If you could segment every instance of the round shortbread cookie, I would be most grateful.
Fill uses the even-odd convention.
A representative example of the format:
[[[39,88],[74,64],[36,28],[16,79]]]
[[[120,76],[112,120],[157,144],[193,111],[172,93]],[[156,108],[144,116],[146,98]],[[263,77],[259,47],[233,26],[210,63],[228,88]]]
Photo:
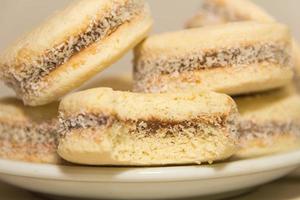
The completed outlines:
[[[297,90],[293,84],[288,87],[281,89],[251,96],[247,96],[235,98],[241,117],[238,129],[240,137],[240,149],[236,154],[237,157],[242,158],[246,158],[281,152],[291,150],[300,147],[300,96],[297,92]]]
[[[20,160],[29,162],[48,163],[56,164],[62,162],[56,152],[58,143],[58,136],[57,132],[58,120],[58,104],[56,103],[41,107],[37,107],[33,108],[24,106],[20,100],[13,98],[2,98],[0,101],[0,157],[5,159]]]
[[[233,95],[258,92],[281,87],[289,83],[293,76],[293,68],[291,48],[291,40],[290,33],[286,26],[274,23],[242,22],[237,22],[194,29],[190,29],[174,32],[155,35],[147,39],[135,49],[134,74],[134,87],[135,91],[142,92],[156,93],[186,90],[187,91],[202,88]]]
[[[237,136],[236,132],[237,110],[234,101],[228,96],[211,92],[207,92],[168,94],[145,94],[115,91],[107,88],[98,88],[76,93],[65,97],[60,104],[60,126],[61,137],[59,143],[58,152],[60,156],[68,161],[81,164],[98,165],[135,165],[139,166],[156,165],[187,164],[209,162],[226,159],[236,152]]]

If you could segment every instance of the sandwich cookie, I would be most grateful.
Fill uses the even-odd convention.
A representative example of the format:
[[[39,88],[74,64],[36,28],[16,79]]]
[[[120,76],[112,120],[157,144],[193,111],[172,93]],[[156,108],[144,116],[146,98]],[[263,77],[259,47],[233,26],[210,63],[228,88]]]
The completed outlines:
[[[135,49],[134,74],[134,90],[138,92],[147,92],[151,93],[164,92],[183,90],[189,91],[195,89],[203,88],[232,95],[242,94],[262,91],[280,87],[289,83],[293,76],[293,66],[291,52],[291,40],[289,30],[283,25],[273,23],[243,22],[225,24],[185,30],[157,35],[148,38]]]
[[[30,162],[47,163],[60,163],[60,160],[56,153],[58,142],[58,135],[56,130],[58,125],[58,104],[52,104],[42,107],[37,107],[33,108],[24,106],[21,101],[14,98],[4,98],[0,100],[0,157],[6,159],[18,160]]]
[[[267,23],[273,23],[277,21],[269,14],[263,9],[258,6],[252,2],[248,0],[204,0],[201,8],[197,14],[189,20],[186,24],[186,28],[195,28],[204,26],[209,25],[213,25],[239,21],[255,21]],[[300,77],[300,48],[298,42],[295,40],[293,40],[293,49],[294,63],[296,67],[296,75]]]
[[[297,92],[295,86],[290,86],[283,89],[272,91],[258,95],[241,97],[235,99],[241,116],[241,118],[238,129],[240,137],[239,141],[240,149],[236,155],[238,158],[246,158],[281,152],[294,149],[300,147],[300,96]]]
[[[81,85],[84,82],[117,60],[138,43],[146,37],[152,25],[152,20],[148,6],[143,0],[81,0],[75,2],[71,5],[51,18],[39,27],[2,53],[0,57],[0,73],[3,80],[16,91],[17,95],[22,98],[25,104],[33,106],[42,105],[56,100],[65,94]]]
[[[160,165],[199,164],[203,162],[211,162],[228,158],[236,151],[237,143],[236,125],[238,113],[234,101],[228,96],[211,92],[184,93],[172,94],[146,94],[116,91],[106,88],[97,88],[69,95],[62,100],[59,110],[60,114],[60,130],[61,136],[59,142],[58,152],[61,157],[73,163],[96,165],[110,165],[143,166]]]
[[[202,5],[200,9],[196,15],[189,20],[186,24],[186,28],[194,28],[203,26],[208,25],[220,24],[224,23],[240,21],[256,21],[268,23],[271,22],[275,22],[275,19],[264,10],[255,4],[248,0],[204,0]]]

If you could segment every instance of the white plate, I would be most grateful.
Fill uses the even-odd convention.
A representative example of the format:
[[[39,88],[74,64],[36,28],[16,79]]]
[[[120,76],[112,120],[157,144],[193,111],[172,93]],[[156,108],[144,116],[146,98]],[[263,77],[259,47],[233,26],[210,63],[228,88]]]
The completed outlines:
[[[35,164],[4,160],[0,160],[0,179],[10,184],[37,192],[45,193],[55,195],[84,198],[121,199],[146,199],[171,198],[202,197],[214,195],[218,197],[232,195],[248,189],[274,180],[286,175],[297,168],[300,163],[300,151],[295,151],[289,153],[247,160],[236,161],[204,166],[186,166],[143,168],[99,167],[67,166],[62,166]]]
[[[300,177],[300,168],[298,168],[295,170],[291,173],[290,173],[289,177]]]

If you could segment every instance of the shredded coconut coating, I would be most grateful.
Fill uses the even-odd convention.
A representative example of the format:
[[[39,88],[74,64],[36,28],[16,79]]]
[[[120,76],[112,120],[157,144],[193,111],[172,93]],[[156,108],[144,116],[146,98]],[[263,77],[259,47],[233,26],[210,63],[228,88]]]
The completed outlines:
[[[238,126],[238,130],[240,138],[240,145],[243,146],[245,145],[252,140],[256,139],[260,139],[266,144],[271,144],[273,143],[272,138],[282,135],[290,135],[298,137],[300,137],[300,123],[294,122],[293,121],[287,122],[277,122],[273,121],[267,122],[263,124],[255,121],[253,120],[241,120],[241,121]]]
[[[113,122],[113,118],[105,115],[100,116],[92,114],[79,114],[76,116],[71,118],[65,119],[64,118],[62,113],[61,112],[59,119],[60,125],[59,129],[59,133],[60,133],[63,135],[67,133],[73,129],[81,129],[79,128],[85,129],[93,127],[104,126],[108,126],[112,124]]]
[[[0,141],[1,147],[0,145],[1,154],[9,153],[19,147],[24,147],[24,154],[25,152],[29,155],[48,153],[55,153],[58,143],[58,135],[56,129],[58,124],[56,119],[49,122],[45,122],[40,124],[32,123],[28,122],[27,124],[20,124],[16,123],[12,124],[6,123],[0,123]]]
[[[162,75],[168,75],[171,77],[177,77],[180,73],[197,71],[207,69],[226,67],[231,67],[242,68],[252,64],[269,63],[280,65],[282,67],[292,67],[291,53],[287,47],[288,44],[270,42],[268,43],[259,43],[251,45],[231,47],[220,49],[206,51],[192,52],[187,55],[173,56],[174,57],[166,56],[158,56],[155,58],[147,58],[147,56],[141,56],[140,58],[136,58],[134,68],[135,91],[144,91],[146,85],[154,82],[151,80],[157,80]]]
[[[43,78],[45,77],[61,65],[69,61],[71,57],[78,53],[92,44],[107,37],[117,30],[121,25],[133,19],[142,9],[144,5],[137,5],[134,0],[129,0],[125,5],[115,5],[109,13],[100,19],[97,19],[96,16],[91,20],[89,25],[85,31],[78,35],[69,37],[65,42],[47,50],[40,56],[22,63],[18,68],[22,69],[19,71],[15,71],[10,67],[6,67],[6,69],[10,69],[4,76],[7,84],[23,94],[29,93],[35,94],[40,89],[46,87],[46,83],[43,82]]]
[[[203,134],[203,130],[208,130],[219,129],[228,134],[228,137],[237,138],[236,127],[236,115],[230,115],[230,117],[222,116],[202,116],[198,119],[175,122],[177,121],[165,121],[153,120],[149,121],[143,120],[121,120],[114,116],[99,115],[91,114],[79,114],[73,117],[65,119],[61,112],[60,117],[60,125],[59,132],[61,137],[65,137],[71,133],[73,129],[77,129],[100,128],[100,127],[105,128],[110,127],[114,124],[122,124],[129,127],[129,133],[137,135],[153,135],[164,132],[166,135],[166,137],[171,137],[177,134],[188,132],[196,135],[199,134]]]

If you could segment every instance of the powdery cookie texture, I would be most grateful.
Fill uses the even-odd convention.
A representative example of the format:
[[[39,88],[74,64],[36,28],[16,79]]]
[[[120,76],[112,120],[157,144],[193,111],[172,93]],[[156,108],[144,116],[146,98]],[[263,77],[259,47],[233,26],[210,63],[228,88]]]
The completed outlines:
[[[237,142],[236,126],[237,118],[237,110],[234,101],[228,96],[211,92],[207,92],[168,94],[145,94],[115,91],[107,88],[97,88],[69,95],[62,100],[59,110],[60,114],[60,129],[61,137],[59,143],[58,152],[60,156],[68,161],[75,163],[94,165],[117,165],[140,166],[202,163],[226,159],[236,152]]]
[[[0,157],[5,159],[18,160],[30,162],[45,163],[51,163],[56,164],[62,162],[56,152],[58,143],[58,136],[57,132],[58,124],[58,104],[53,104],[42,107],[37,107],[33,108],[24,106],[21,101],[14,98],[2,98],[0,101]]]
[[[198,13],[188,20],[185,26],[187,28],[195,28],[210,25],[220,24],[239,21],[255,21],[268,23],[272,23],[276,21],[273,16],[272,16],[263,9],[249,0],[204,0],[202,5]],[[293,52],[294,60],[296,68],[297,76],[300,77],[300,48],[298,42],[295,40],[293,40]]]
[[[240,136],[240,149],[236,155],[238,158],[245,158],[259,156],[291,150],[300,147],[300,96],[297,92],[295,86],[291,85],[287,87],[279,90],[250,96],[235,98],[241,117],[238,129]]]
[[[183,90],[190,90],[202,88],[208,89],[232,95],[242,94],[263,91],[284,86],[290,82],[293,76],[293,65],[291,53],[291,40],[290,33],[286,26],[274,23],[242,22],[237,22],[211,26],[206,26],[201,28],[185,30],[155,35],[147,39],[135,49],[134,72],[134,90],[140,92],[156,93]]]
[[[17,95],[22,98],[25,104],[33,106],[42,105],[56,100],[70,91],[76,88],[94,75],[107,67],[121,57],[129,50],[146,37],[152,25],[152,20],[148,6],[143,0],[82,0],[74,2],[69,6],[49,19],[42,25],[14,44],[0,55],[0,74],[5,83],[16,91]]]

